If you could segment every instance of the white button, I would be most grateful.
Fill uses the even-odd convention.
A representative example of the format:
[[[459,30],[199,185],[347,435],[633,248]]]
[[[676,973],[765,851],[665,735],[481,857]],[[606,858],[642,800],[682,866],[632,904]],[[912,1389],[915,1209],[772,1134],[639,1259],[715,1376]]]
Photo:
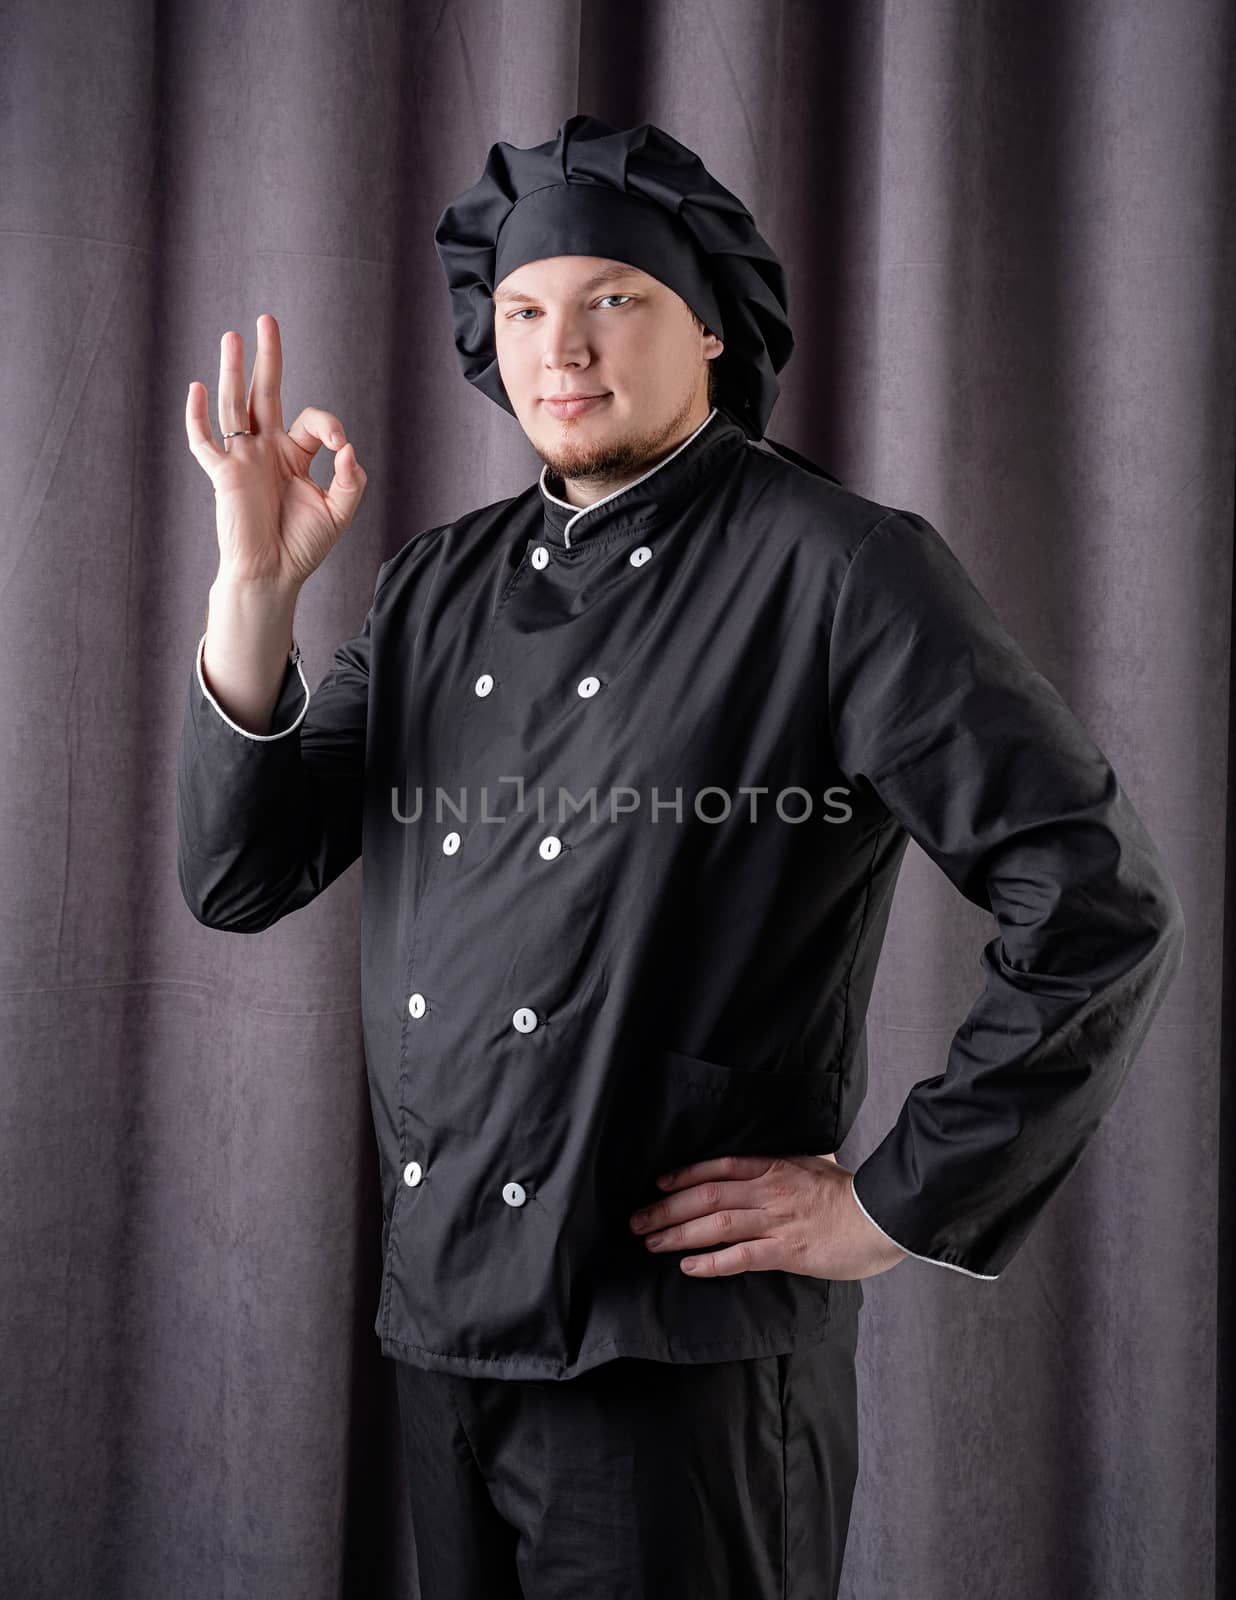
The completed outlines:
[[[537,1025],[537,1018],[535,1012],[529,1008],[524,1007],[517,1010],[513,1015],[513,1023],[518,1031],[526,1033],[533,1031]]]
[[[552,860],[560,853],[562,847],[559,837],[550,835],[543,839],[539,846],[539,854],[543,859]]]
[[[418,1018],[424,1015],[426,1008],[425,997],[419,992],[411,995],[408,1002],[408,1007],[411,1017]]]
[[[547,548],[543,546],[538,546],[532,551],[531,560],[533,566],[539,570],[544,568],[549,563],[549,552]]]
[[[600,679],[594,676],[588,676],[579,682],[577,692],[582,697],[590,697],[596,694],[600,686]]]
[[[519,1183],[511,1181],[505,1185],[502,1192],[505,1202],[511,1206],[522,1206],[525,1202],[526,1196],[525,1191]]]
[[[494,681],[492,675],[488,673],[484,673],[476,680],[475,687],[475,693],[479,696],[483,697],[489,694],[493,686]]]
[[[407,1186],[416,1186],[422,1179],[422,1168],[419,1162],[414,1160],[408,1162],[403,1171],[403,1180]]]
[[[637,567],[645,563],[651,556],[652,552],[650,548],[646,546],[640,546],[631,552],[629,559],[631,565]]]
[[[444,837],[442,847],[445,853],[449,855],[456,853],[459,848],[461,840],[460,834],[456,831],[452,831]]]

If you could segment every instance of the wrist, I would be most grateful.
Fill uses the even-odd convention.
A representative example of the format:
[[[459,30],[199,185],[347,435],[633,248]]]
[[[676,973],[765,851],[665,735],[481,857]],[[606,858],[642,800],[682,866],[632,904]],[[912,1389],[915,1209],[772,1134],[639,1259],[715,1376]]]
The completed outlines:
[[[300,586],[283,580],[275,581],[238,579],[221,572],[209,588],[205,628],[212,632],[211,619],[219,626],[249,634],[287,633],[291,637]]]
[[[256,608],[263,607],[273,610],[293,609],[302,586],[301,582],[281,576],[262,578],[242,576],[220,566],[210,588],[210,595]]]

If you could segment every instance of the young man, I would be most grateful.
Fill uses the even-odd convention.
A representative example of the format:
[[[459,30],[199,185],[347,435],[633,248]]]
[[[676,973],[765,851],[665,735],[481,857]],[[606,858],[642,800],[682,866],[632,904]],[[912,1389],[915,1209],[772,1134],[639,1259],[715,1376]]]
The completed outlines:
[[[925,518],[861,497],[762,436],[791,347],[783,272],[743,206],[668,134],[574,116],[546,146],[493,145],[481,180],[444,211],[436,232],[464,376],[516,417],[544,464],[534,486],[417,535],[380,568],[368,617],[311,694],[291,631],[296,594],[355,515],[366,477],[346,443],[325,496],[306,469],[339,420],[313,408],[282,432],[278,327],[264,319],[248,409],[239,345],[225,338],[219,420],[233,447],[220,450],[191,387],[189,442],[215,484],[222,560],[190,685],[178,790],[181,889],[208,927],[255,932],[312,900],[364,851],[363,990],[366,1053],[383,1183],[383,1273],[375,1330],[396,1367],[420,1579],[425,1597],[532,1595],[836,1595],[858,1460],[854,1363],[862,1280],[911,1256],[989,1281],[1005,1269],[1110,1106],[1182,956],[1182,911],[1162,861],[1103,754],[1003,627]],[[898,870],[910,836],[1000,928],[982,952],[985,984],[938,1074],[914,1086],[894,1127],[854,1174],[835,1160],[866,1092],[865,1015]]]

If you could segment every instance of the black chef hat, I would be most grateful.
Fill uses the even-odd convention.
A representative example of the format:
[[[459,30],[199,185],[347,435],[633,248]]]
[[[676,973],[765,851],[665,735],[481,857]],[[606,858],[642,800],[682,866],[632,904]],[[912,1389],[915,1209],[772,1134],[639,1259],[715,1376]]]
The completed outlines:
[[[784,269],[740,200],[710,175],[697,155],[652,123],[621,131],[590,115],[576,114],[563,121],[555,139],[526,149],[500,141],[490,147],[481,179],[446,207],[435,229],[434,242],[448,281],[456,347],[466,379],[514,415],[498,369],[492,291],[507,274],[528,261],[567,254],[595,255],[628,262],[669,285],[725,344],[717,358],[717,403],[752,439],[761,439],[779,391],[777,377],[793,350]],[[815,473],[832,476],[771,439],[767,444]]]

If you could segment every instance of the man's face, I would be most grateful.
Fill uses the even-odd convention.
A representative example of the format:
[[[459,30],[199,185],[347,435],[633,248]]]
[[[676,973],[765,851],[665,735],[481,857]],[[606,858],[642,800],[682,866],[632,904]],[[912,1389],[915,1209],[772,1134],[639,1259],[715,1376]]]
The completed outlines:
[[[531,261],[508,274],[494,289],[495,340],[500,374],[520,424],[540,457],[564,482],[575,479],[574,503],[583,504],[633,476],[688,437],[708,416],[708,362],[724,348],[721,340],[701,327],[682,298],[659,280],[637,268],[607,258],[571,255]],[[562,394],[600,394],[605,398],[575,415],[557,416],[546,401]]]

